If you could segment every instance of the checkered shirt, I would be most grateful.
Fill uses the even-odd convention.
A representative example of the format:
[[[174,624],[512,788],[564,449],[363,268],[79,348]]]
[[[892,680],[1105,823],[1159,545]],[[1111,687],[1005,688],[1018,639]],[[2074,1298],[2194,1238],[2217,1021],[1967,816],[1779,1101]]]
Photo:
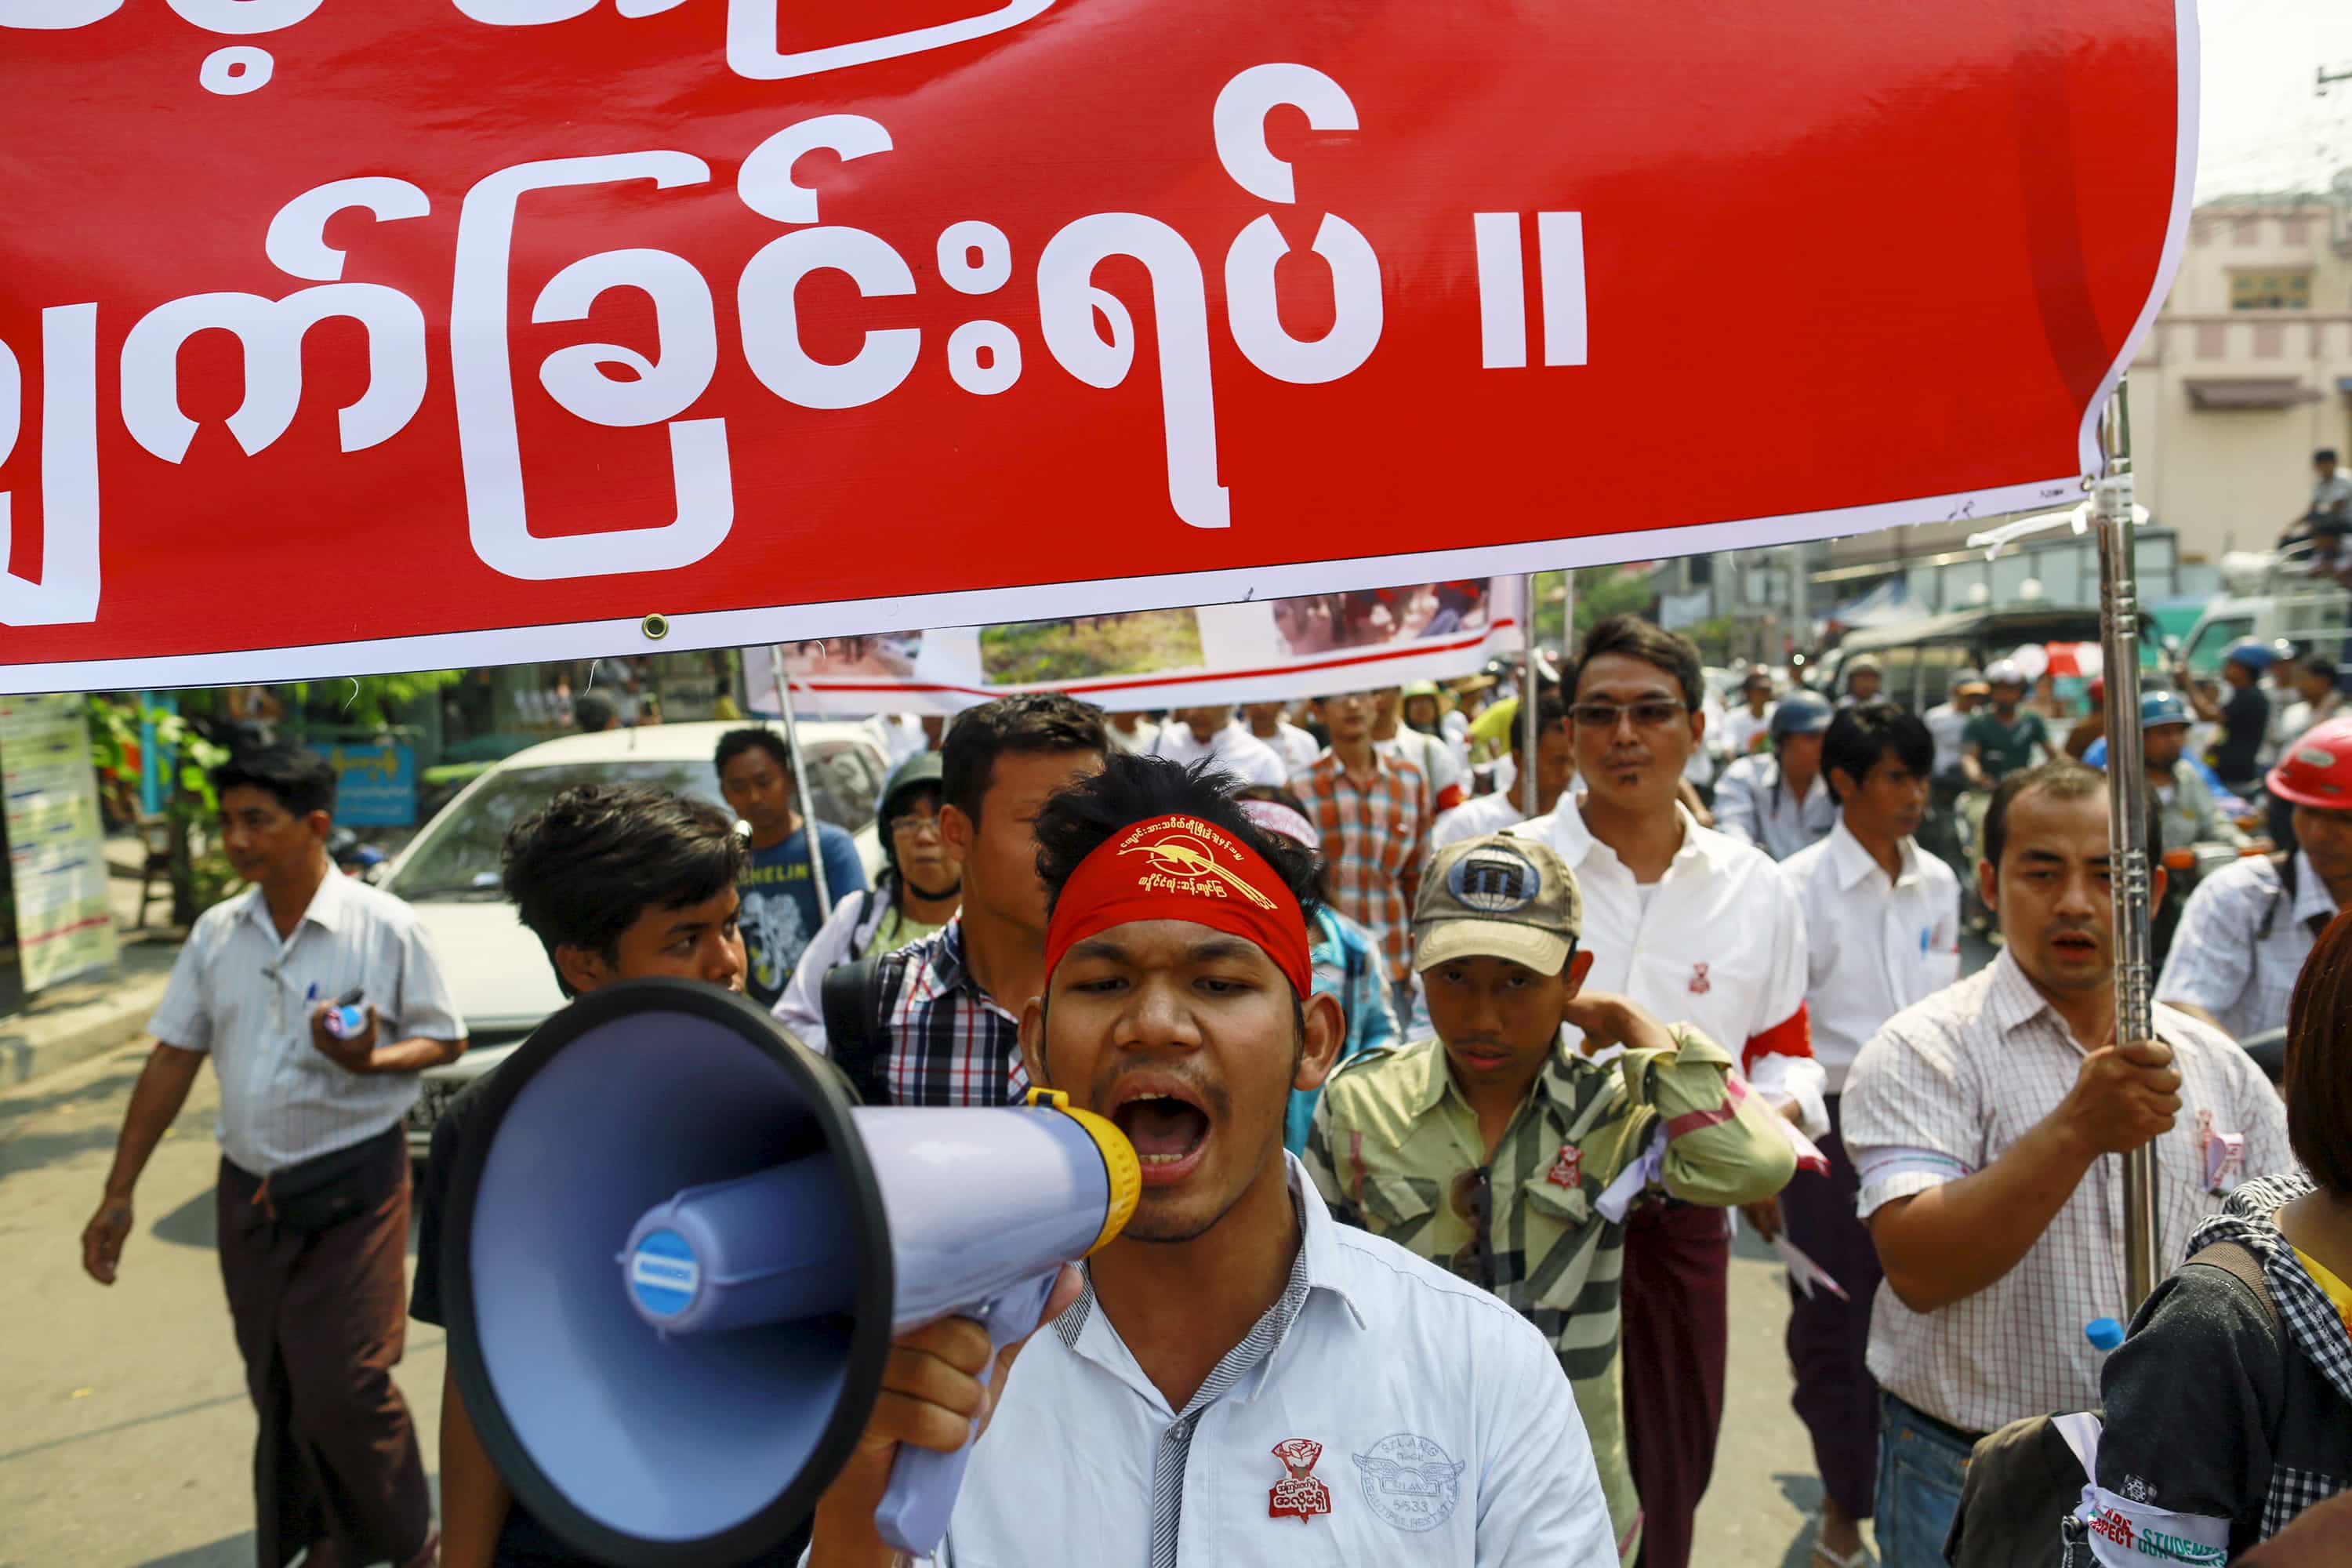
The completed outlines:
[[[883,958],[879,975],[887,1044],[883,1073],[889,1104],[900,1106],[985,1107],[1019,1103],[1030,1087],[1019,1050],[1018,1020],[996,1004],[971,976],[963,961],[960,917],[931,936]]]
[[[2188,900],[2155,993],[2159,1002],[2192,1004],[2212,1014],[2225,1030],[2240,1040],[2285,1025],[2291,994],[2317,934],[2337,912],[2334,900],[2305,853],[2297,850],[2295,894],[2289,900],[2276,864],[2269,856],[2240,859],[2202,882]]]
[[[2231,1198],[2223,1213],[2199,1225],[2189,1244],[2192,1253],[2219,1242],[2242,1245],[2262,1263],[2263,1278],[2293,1349],[2313,1363],[2345,1405],[2352,1408],[2352,1333],[2333,1302],[2302,1266],[2271,1218],[2277,1209],[2312,1191],[2315,1184],[2299,1173],[2246,1184]],[[2345,1490],[2346,1479],[2293,1467],[2273,1466],[2264,1501],[2262,1533],[2264,1540],[2277,1533],[2300,1512]]]
[[[2074,1085],[2084,1052],[2006,950],[1990,966],[1895,1016],[1864,1046],[1849,1076],[1843,1102],[1844,1142],[1864,1176],[1856,1208],[1865,1220],[1883,1205],[1985,1169],[2054,1110]],[[2100,1356],[2082,1331],[2095,1318],[2126,1316],[2121,1155],[2098,1159],[2041,1237],[2011,1273],[1974,1296],[1929,1314],[1915,1313],[1885,1286],[1874,1300],[1867,1365],[1885,1387],[1923,1412],[1969,1432],[1987,1433],[2021,1416],[2098,1406]],[[2281,1101],[2244,1051],[2209,1026],[2159,1006],[2156,1034],[2174,1051],[2184,1104],[2172,1131],[2157,1141],[2159,1269],[2168,1272],[2187,1258],[2197,1225],[2220,1212],[2224,1196],[2208,1188],[2200,1129],[2244,1136],[2244,1172],[2263,1176],[2294,1169]]]
[[[1416,763],[1376,750],[1374,776],[1369,787],[1359,787],[1337,755],[1328,751],[1295,783],[1318,829],[1335,905],[1373,934],[1379,944],[1388,980],[1400,983],[1411,974],[1412,907],[1434,816],[1429,782]]]

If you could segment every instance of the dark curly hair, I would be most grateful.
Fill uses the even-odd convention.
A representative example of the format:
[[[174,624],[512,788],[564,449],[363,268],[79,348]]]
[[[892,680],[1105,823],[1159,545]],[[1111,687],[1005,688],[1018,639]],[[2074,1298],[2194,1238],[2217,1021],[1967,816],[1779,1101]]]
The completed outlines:
[[[573,946],[616,961],[619,937],[649,908],[674,910],[711,900],[737,881],[749,852],[729,813],[703,799],[642,785],[598,784],[570,787],[509,829],[503,844],[502,887],[526,925],[540,938],[552,965],[557,946]],[[557,980],[567,997],[574,994],[557,965]]]
[[[1081,862],[1113,835],[1135,824],[1168,815],[1187,815],[1224,831],[1263,858],[1297,898],[1309,918],[1319,902],[1316,858],[1302,847],[1256,827],[1235,804],[1240,781],[1204,760],[1189,767],[1163,757],[1116,752],[1106,757],[1102,770],[1076,780],[1048,796],[1034,825],[1038,873],[1047,888],[1049,911]]]

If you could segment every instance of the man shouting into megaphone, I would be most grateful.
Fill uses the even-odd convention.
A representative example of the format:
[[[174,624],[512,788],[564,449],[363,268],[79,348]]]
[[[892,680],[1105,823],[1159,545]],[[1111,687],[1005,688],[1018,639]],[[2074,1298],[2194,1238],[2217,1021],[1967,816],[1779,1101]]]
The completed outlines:
[[[1610,1519],[1570,1385],[1541,1334],[1496,1299],[1382,1238],[1337,1225],[1282,1142],[1288,1093],[1321,1084],[1344,1031],[1337,1004],[1312,992],[1306,912],[1316,895],[1311,856],[1247,816],[1221,775],[1141,755],[1112,754],[1102,770],[1050,796],[1034,826],[1040,871],[1052,899],[1043,995],[1027,1004],[1020,1040],[1030,1079],[1118,1124],[1141,1158],[1142,1198],[1122,1235],[1091,1258],[1077,1300],[985,1384],[991,1342],[977,1323],[956,1318],[909,1333],[895,1345],[866,1438],[818,1507],[811,1568],[883,1568],[895,1561],[873,1524],[899,1445],[951,1452],[986,1416],[937,1565],[1080,1562],[1143,1568],[1312,1560],[1421,1565],[1528,1563],[1607,1568],[1617,1561]]]

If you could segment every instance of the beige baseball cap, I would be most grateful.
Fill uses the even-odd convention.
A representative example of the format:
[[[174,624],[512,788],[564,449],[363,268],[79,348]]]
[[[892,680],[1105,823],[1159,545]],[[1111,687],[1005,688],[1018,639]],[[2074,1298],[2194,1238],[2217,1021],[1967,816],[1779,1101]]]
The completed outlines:
[[[1497,833],[1444,847],[1422,879],[1415,904],[1413,967],[1418,973],[1465,956],[1492,956],[1512,961],[1542,973],[1558,973],[1565,965],[1581,931],[1581,898],[1572,873],[1548,844]]]

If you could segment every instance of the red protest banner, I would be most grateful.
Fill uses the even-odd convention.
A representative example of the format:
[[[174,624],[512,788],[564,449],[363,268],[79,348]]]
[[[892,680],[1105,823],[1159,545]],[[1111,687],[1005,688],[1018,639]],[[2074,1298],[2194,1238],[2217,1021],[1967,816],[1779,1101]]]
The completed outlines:
[[[2165,287],[2184,218],[2193,121],[2188,0],[1948,0],[1926,11],[1865,0],[1282,5],[988,0],[0,0],[0,689],[244,680],[643,650],[803,638],[1306,594],[1760,543],[2061,500],[2094,458],[2087,422]]]

